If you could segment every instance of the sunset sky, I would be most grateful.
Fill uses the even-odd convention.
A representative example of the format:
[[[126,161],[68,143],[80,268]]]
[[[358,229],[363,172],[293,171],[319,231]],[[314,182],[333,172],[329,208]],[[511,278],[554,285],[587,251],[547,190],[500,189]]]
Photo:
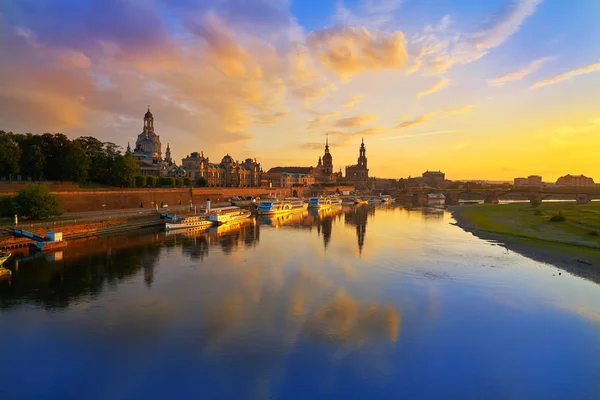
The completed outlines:
[[[364,136],[371,176],[395,178],[420,175],[426,169],[443,170],[449,179],[507,179],[537,173],[549,182],[564,174],[584,174],[600,180],[600,1],[594,0],[343,0],[0,0],[0,129],[31,133],[62,132],[73,138],[87,134],[125,146],[142,131],[144,113],[149,103],[164,150],[168,141],[177,162],[193,151],[202,151],[217,163],[227,152],[237,159],[257,157],[265,169],[280,165],[315,165],[328,133],[335,170],[356,162],[360,140]]]

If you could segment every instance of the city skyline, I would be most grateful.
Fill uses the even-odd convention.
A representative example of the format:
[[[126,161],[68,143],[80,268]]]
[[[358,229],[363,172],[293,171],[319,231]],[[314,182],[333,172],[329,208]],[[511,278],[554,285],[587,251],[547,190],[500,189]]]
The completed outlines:
[[[416,176],[427,170],[443,170],[451,180],[468,179],[509,180],[519,176],[540,175],[548,182],[566,174],[600,176],[595,157],[600,140],[600,63],[597,52],[600,35],[592,16],[600,14],[600,2],[570,3],[548,0],[471,2],[398,0],[310,1],[175,1],[58,1],[46,2],[17,1],[0,4],[0,30],[3,38],[0,95],[0,129],[31,133],[62,132],[73,138],[90,135],[125,147],[141,132],[141,117],[148,103],[157,119],[156,132],[170,146],[177,161],[194,151],[220,155],[228,153],[240,160],[250,155],[260,160],[265,170],[275,166],[312,165],[328,134],[335,171],[355,163],[362,136],[368,148],[371,176],[390,178]]]

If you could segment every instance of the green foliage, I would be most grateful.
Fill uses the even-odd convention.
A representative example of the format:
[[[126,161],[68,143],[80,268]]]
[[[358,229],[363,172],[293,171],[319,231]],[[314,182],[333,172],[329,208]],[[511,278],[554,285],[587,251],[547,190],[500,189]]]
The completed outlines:
[[[19,173],[20,167],[21,150],[18,145],[13,134],[9,132],[0,131],[0,177],[10,177]]]
[[[187,187],[191,186],[192,182],[192,179],[188,177],[187,177],[183,179],[183,185]]]
[[[16,212],[16,210],[14,202],[14,198],[11,196],[0,196],[0,217],[13,217]]]
[[[562,214],[562,211],[559,211],[557,215],[552,216],[549,221],[552,222],[562,222],[566,221],[566,217]]]
[[[597,231],[591,231],[587,233],[587,235],[592,236],[600,236],[600,233]]]
[[[147,177],[145,176],[139,176],[139,175],[135,177],[135,186],[138,187],[146,187],[147,183]]]
[[[81,145],[78,141],[73,141],[64,146],[63,151],[60,157],[62,174],[61,179],[65,179],[82,183],[87,180],[90,168],[90,159]]]
[[[95,138],[89,136],[85,136],[74,140],[79,143],[91,161],[90,168],[89,177],[92,181],[102,183],[108,183],[111,181],[112,173],[112,169],[117,158],[120,154],[118,146],[110,142],[102,142]]]
[[[159,183],[158,183],[160,187],[174,187],[175,185],[175,179],[171,177],[160,177],[159,179]]]
[[[158,187],[159,183],[159,178],[155,176],[147,176],[147,187]]]
[[[135,187],[136,181],[136,177],[140,172],[140,167],[138,162],[132,154],[126,154],[122,156],[118,155],[115,160],[112,171],[113,184],[122,187]]]
[[[174,179],[175,185],[175,186],[179,188],[182,187],[183,187],[184,181],[184,179],[182,178],[176,178]]]
[[[539,210],[535,210],[533,214],[533,215],[537,216],[541,216],[544,215],[543,212],[538,209]]]
[[[33,219],[43,219],[61,214],[59,203],[59,196],[52,194],[47,186],[37,185],[20,190],[14,200],[15,208],[18,214],[25,217]]]
[[[201,187],[208,187],[208,183],[209,183],[207,179],[203,177],[199,177],[196,182],[196,186]]]
[[[39,139],[40,143],[39,144],[46,160],[44,171],[44,177],[49,180],[63,180],[68,179],[64,167],[68,165],[61,160],[66,153],[66,148],[70,143],[70,142],[66,135],[58,133],[56,134],[45,133]]]

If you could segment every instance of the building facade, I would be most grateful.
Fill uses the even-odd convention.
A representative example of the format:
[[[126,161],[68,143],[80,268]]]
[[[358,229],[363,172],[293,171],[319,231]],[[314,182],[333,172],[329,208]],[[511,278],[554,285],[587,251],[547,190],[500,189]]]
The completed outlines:
[[[149,107],[144,117],[143,131],[137,137],[134,150],[132,151],[130,145],[127,146],[127,153],[133,154],[140,164],[141,175],[160,176],[172,176],[171,171],[177,169],[177,165],[172,162],[170,146],[168,144],[166,150],[164,160],[162,157],[162,147],[159,135],[156,134],[154,127],[154,119]],[[183,171],[179,171],[180,176]]]
[[[369,171],[367,165],[366,149],[364,144],[364,140],[362,140],[361,145],[359,149],[359,156],[356,165],[347,166],[345,180],[354,184],[355,189],[366,189],[370,188],[369,177]]]
[[[515,178],[514,181],[514,186],[516,187],[529,186],[542,186],[542,176],[532,175],[525,178]]]
[[[442,187],[445,181],[445,173],[444,173],[440,171],[427,171],[422,174],[423,181],[424,179],[425,184],[434,187]]]
[[[195,181],[202,177],[208,182],[208,186],[213,187],[257,187],[261,185],[261,176],[262,172],[260,164],[254,159],[248,158],[241,163],[235,160],[228,154],[217,164],[210,162],[209,158],[204,156],[204,153],[193,152],[182,160],[182,166],[186,169],[188,176]]]
[[[575,176],[568,174],[557,179],[556,185],[565,186],[582,187],[586,187],[595,186],[595,183],[593,179],[589,177],[583,175]]]

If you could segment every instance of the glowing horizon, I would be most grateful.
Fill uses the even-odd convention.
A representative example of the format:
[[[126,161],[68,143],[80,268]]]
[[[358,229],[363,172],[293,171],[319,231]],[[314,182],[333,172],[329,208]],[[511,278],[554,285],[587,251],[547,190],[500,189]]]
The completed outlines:
[[[149,103],[163,147],[169,142],[176,163],[192,151],[202,151],[217,163],[227,152],[238,160],[255,156],[265,169],[285,165],[315,166],[328,134],[335,171],[356,162],[360,141],[364,136],[371,177],[394,178],[417,176],[427,170],[442,170],[448,179],[509,181],[518,176],[539,175],[549,183],[566,174],[583,174],[600,181],[600,165],[595,161],[600,141],[600,33],[594,17],[600,14],[600,2],[568,3],[549,0],[495,0],[490,2],[393,0],[254,0],[195,1],[191,0],[24,1],[4,2],[0,7],[0,31],[4,42],[0,52],[0,129],[23,133],[63,132],[71,138],[88,135],[126,147],[142,130],[143,116]]]

